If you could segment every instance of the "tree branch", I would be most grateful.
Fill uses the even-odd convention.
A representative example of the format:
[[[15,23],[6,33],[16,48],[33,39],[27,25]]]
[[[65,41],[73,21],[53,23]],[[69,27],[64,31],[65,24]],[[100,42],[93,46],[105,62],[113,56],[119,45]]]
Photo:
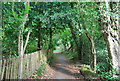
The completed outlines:
[[[24,45],[23,55],[25,51],[28,43],[29,38],[31,31],[29,29],[28,34],[26,40],[25,47]]]

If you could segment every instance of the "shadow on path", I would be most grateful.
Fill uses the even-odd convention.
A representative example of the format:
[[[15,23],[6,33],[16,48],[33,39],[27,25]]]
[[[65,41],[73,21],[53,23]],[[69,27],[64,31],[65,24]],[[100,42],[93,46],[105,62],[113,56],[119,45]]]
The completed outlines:
[[[73,77],[74,73],[73,73],[67,69],[69,64],[68,61],[68,60],[63,54],[57,53],[57,62],[53,67],[56,71],[56,75],[52,78],[55,79],[74,79],[74,75]]]

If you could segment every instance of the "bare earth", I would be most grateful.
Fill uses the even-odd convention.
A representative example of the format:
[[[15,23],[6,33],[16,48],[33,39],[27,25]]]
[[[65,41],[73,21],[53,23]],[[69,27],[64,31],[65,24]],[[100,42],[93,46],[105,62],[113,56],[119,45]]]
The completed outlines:
[[[51,67],[49,67],[49,70],[45,73],[49,76],[40,78],[43,79],[82,79],[83,81],[84,78],[81,74],[79,70],[80,70],[80,67],[78,66],[75,65],[77,64],[70,63],[66,57],[67,56],[65,56],[62,54],[57,54],[57,62]]]
[[[65,56],[61,54],[57,54],[58,60],[57,58],[58,63],[56,63],[54,67],[56,71],[56,75],[52,78],[55,79],[74,79],[73,74],[72,72],[68,70],[68,64],[69,66],[68,61]]]

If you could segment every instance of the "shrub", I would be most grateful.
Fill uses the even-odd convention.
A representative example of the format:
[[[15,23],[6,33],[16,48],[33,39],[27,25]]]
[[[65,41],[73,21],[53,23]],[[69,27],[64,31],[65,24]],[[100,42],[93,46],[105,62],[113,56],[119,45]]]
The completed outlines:
[[[47,62],[49,65],[53,64],[56,60],[56,54],[52,53],[50,57],[48,58]]]
[[[111,72],[101,72],[100,77],[101,79],[105,79],[111,81],[115,80],[119,80],[119,77],[117,76],[115,77],[114,75],[113,77],[114,71]]]
[[[83,65],[83,66],[80,70],[83,76],[87,79],[93,79],[98,78],[97,74],[93,71],[89,65]]]
[[[98,74],[100,72],[108,71],[109,69],[109,64],[105,62],[101,62],[97,63],[97,66],[96,66]]]
[[[37,79],[37,75],[39,77],[46,76],[48,76],[44,74],[44,72],[46,69],[46,64],[42,64],[40,68],[36,71],[36,76],[34,75]]]
[[[78,60],[78,54],[76,53],[71,52],[67,51],[62,52],[66,55],[67,55],[68,59],[71,60]]]

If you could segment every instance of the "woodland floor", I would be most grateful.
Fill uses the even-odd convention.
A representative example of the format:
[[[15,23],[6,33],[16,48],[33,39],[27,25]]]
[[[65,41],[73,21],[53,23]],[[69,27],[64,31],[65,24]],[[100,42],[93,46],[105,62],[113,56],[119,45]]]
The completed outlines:
[[[49,68],[45,74],[49,75],[46,77],[41,77],[41,79],[82,79],[83,81],[84,78],[80,72],[81,63],[80,65],[80,63],[74,64],[76,63],[71,63],[67,58],[66,56],[60,53],[58,53],[57,56],[57,60],[55,64],[50,67]]]

